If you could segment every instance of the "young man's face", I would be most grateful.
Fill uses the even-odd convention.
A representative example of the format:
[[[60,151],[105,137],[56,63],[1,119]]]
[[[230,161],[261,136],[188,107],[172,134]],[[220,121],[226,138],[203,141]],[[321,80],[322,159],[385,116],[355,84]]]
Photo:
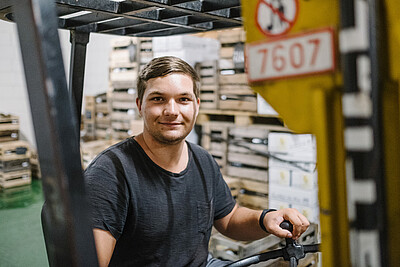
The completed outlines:
[[[193,89],[193,82],[189,75],[178,73],[174,73],[161,77],[153,78],[147,81],[147,86],[142,101],[137,100],[139,111],[144,121],[144,134],[148,134],[160,143],[169,144],[175,144],[180,142],[189,134],[193,127],[198,113],[199,105],[199,100],[195,95]]]

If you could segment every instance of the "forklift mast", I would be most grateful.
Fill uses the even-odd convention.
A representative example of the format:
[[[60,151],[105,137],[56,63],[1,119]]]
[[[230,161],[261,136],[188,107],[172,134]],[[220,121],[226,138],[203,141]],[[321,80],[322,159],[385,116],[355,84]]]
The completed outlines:
[[[127,0],[123,1],[101,0],[0,0],[0,19],[16,22],[18,31],[42,174],[42,180],[46,204],[42,217],[50,266],[98,266],[92,231],[89,222],[89,207],[86,201],[79,147],[79,126],[82,101],[86,48],[91,32],[126,36],[147,37],[194,33],[244,26],[246,33],[246,68],[252,88],[268,101],[281,116],[288,127],[296,133],[310,133],[316,135],[322,252],[322,266],[397,266],[400,261],[399,232],[396,227],[400,224],[400,137],[400,96],[399,92],[400,66],[400,3],[396,0],[261,0],[242,1],[238,0]],[[57,28],[70,30],[72,44],[69,89],[66,81]]]
[[[310,1],[300,0],[275,1],[270,0],[243,2],[242,14],[247,35],[246,48],[248,76],[254,90],[264,97],[283,118],[288,127],[297,133],[311,133],[316,136],[321,230],[322,266],[397,266],[399,261],[399,245],[395,242],[399,235],[395,229],[399,222],[399,196],[395,192],[399,187],[399,79],[398,48],[400,44],[399,19],[394,16],[400,11],[400,5],[397,1],[331,0]]]

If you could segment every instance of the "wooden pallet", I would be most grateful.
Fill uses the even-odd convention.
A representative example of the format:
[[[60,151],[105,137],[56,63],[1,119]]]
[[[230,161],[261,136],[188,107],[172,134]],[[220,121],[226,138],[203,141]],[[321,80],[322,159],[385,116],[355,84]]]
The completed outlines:
[[[241,184],[241,188],[240,192],[237,197],[237,202],[242,206],[253,209],[264,209],[269,208],[268,195],[268,182],[261,182],[242,178],[240,180]]]
[[[229,126],[233,125],[232,123],[210,122],[205,122],[202,126],[202,130],[201,143],[204,148],[212,155],[220,167],[221,171],[223,174],[226,172],[227,152],[228,130]]]
[[[85,169],[95,157],[101,152],[110,146],[119,141],[116,140],[94,140],[96,141],[85,142],[81,143],[81,149],[83,166]]]
[[[0,161],[7,161],[20,159],[24,159],[28,157],[30,157],[30,147],[29,143],[25,141],[19,140],[20,141],[16,141],[4,142],[0,143]]]
[[[4,160],[0,161],[0,171],[5,172],[3,173],[10,172],[24,170],[30,170],[30,161],[29,157],[26,157],[24,158],[15,159],[11,160]]]
[[[40,169],[40,164],[37,152],[35,151],[31,151],[30,163],[31,167],[31,172],[32,178],[40,179],[42,178],[41,167]]]
[[[128,64],[135,62],[138,62],[139,57],[138,56],[139,51],[138,38],[134,37],[127,38],[125,37],[123,38],[117,38],[111,42],[112,50],[110,53],[110,57],[109,64],[111,69],[117,68],[124,67]]]
[[[129,101],[135,103],[137,96],[137,92],[135,88],[121,88],[119,89],[114,89],[110,95],[111,101]]]
[[[133,63],[119,64],[121,65],[117,68],[111,68],[109,77],[111,85],[114,88],[135,88],[136,86],[136,82],[138,75],[139,67],[139,63],[135,62],[131,62]]]
[[[218,32],[218,36],[217,37],[221,44],[231,44],[241,42],[245,42],[246,40],[246,34],[242,26],[237,28],[235,28],[227,30],[222,30]]]
[[[258,114],[254,112],[249,112],[230,110],[200,110],[197,119],[196,124],[202,124],[209,121],[220,122],[228,122],[233,123],[238,126],[259,125],[268,125],[272,131],[289,131],[287,127],[285,127],[280,117],[276,115],[262,114]]]
[[[268,157],[259,153],[268,153],[268,135],[270,131],[270,127],[266,125],[250,125],[248,126],[233,126],[229,128],[229,136],[230,136],[228,149],[227,164],[227,173],[228,175],[252,179],[267,182],[268,180]]]
[[[0,142],[14,141],[19,139],[19,119],[17,116],[0,113]]]
[[[152,38],[139,38],[139,51],[140,49],[139,56],[139,60],[141,67],[150,62],[153,57],[153,51]]]
[[[9,188],[31,184],[31,171],[29,170],[18,170],[20,171],[5,172],[1,172],[0,170],[0,187],[5,188]]]
[[[208,110],[209,109],[213,110],[218,109],[219,105],[219,87],[216,85],[201,85],[200,90],[200,109],[204,109]]]

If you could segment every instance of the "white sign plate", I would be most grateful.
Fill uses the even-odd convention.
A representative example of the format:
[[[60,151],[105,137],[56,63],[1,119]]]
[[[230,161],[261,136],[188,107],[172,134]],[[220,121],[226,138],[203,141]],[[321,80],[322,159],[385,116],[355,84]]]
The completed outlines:
[[[276,79],[334,71],[335,67],[335,63],[333,29],[323,29],[318,31],[304,33],[292,36],[269,40],[264,42],[254,43],[246,45],[247,69],[249,81],[252,82]]]

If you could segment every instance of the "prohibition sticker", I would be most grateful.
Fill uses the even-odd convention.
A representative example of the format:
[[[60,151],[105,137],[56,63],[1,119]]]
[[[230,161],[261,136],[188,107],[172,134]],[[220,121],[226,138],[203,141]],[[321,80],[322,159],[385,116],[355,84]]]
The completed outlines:
[[[282,35],[288,32],[292,28],[296,21],[298,13],[298,0],[259,0],[256,10],[256,24],[260,31],[269,37]]]

